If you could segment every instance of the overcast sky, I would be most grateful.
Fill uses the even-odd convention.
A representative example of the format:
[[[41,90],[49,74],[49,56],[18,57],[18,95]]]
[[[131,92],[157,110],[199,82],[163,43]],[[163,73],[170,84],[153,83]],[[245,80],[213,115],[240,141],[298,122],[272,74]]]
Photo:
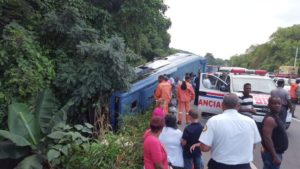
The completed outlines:
[[[168,32],[171,34],[171,47],[188,51],[204,56],[208,52],[213,54],[217,58],[227,59],[231,56],[244,53],[246,49],[252,45],[264,43],[268,41],[271,34],[276,31],[279,27],[287,27],[296,24],[300,24],[300,0],[163,0],[170,7],[165,14],[172,20],[172,25]]]

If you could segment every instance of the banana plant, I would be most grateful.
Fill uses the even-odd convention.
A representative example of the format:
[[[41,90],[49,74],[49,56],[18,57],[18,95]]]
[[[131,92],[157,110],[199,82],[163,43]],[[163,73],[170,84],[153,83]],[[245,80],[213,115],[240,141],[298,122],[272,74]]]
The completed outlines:
[[[23,103],[13,103],[9,106],[8,123],[8,131],[4,130],[0,130],[0,159],[11,158],[16,159],[22,157],[27,157],[17,165],[16,169],[42,169],[42,162],[48,160],[41,149],[43,147],[42,142],[43,138],[50,134],[53,127],[58,124],[65,124],[66,120],[66,111],[72,103],[69,103],[59,110],[58,109],[58,105],[55,98],[50,90],[45,90],[39,94],[36,101],[34,106],[30,107]]]

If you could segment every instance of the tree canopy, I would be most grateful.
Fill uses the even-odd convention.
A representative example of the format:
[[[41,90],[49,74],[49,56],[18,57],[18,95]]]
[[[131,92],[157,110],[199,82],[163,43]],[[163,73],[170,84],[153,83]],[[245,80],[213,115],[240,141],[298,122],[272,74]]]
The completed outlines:
[[[230,57],[230,66],[238,66],[257,69],[265,69],[269,71],[276,71],[279,67],[283,65],[292,66],[294,65],[294,60],[296,52],[296,48],[300,48],[300,25],[295,25],[290,27],[284,28],[280,28],[270,36],[269,41],[263,44],[257,45],[253,45],[248,48],[245,54],[238,55]],[[296,66],[299,66],[299,58],[296,63]]]
[[[0,77],[0,121],[7,116],[7,105],[14,101],[31,102],[38,92],[50,87],[62,105],[72,100],[74,104],[68,115],[76,117],[80,114],[85,115],[95,111],[95,104],[103,105],[107,104],[109,94],[116,90],[128,89],[133,73],[132,67],[158,56],[164,56],[173,51],[169,49],[170,35],[166,32],[172,23],[164,14],[168,7],[160,0],[61,0],[2,0],[0,4]],[[78,118],[85,120],[91,117]]]

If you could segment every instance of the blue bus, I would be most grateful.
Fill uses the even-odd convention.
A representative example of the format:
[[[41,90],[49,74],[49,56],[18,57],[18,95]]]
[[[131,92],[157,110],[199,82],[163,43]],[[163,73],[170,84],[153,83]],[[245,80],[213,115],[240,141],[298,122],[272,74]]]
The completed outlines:
[[[151,106],[154,101],[154,92],[157,86],[158,82],[158,75],[169,75],[174,78],[177,77],[183,79],[186,73],[192,73],[196,75],[200,69],[203,73],[205,70],[206,62],[205,58],[198,55],[185,53],[177,53],[164,58],[153,61],[141,66],[136,67],[135,71],[140,80],[134,82],[129,90],[124,92],[125,91],[114,92],[111,97],[110,102],[110,121],[113,128],[119,127],[118,120],[121,115],[128,115],[137,113],[141,113]]]

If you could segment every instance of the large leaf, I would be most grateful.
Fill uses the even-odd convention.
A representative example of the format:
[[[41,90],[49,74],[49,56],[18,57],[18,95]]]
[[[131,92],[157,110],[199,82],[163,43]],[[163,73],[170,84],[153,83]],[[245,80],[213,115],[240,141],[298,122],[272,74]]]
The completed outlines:
[[[59,110],[58,111],[57,101],[52,92],[48,89],[40,93],[37,98],[35,112],[37,114],[40,127],[41,127],[41,131],[45,134],[50,134],[51,130],[56,124],[61,123],[65,124],[67,119],[67,112],[70,107],[73,103],[74,102],[70,101]]]
[[[53,126],[58,125],[56,124],[61,123],[65,124],[67,119],[67,113],[69,109],[74,103],[73,101],[68,101],[60,110],[55,113],[52,119]]]
[[[8,139],[14,143],[18,146],[31,146],[31,143],[28,141],[23,137],[12,133],[4,130],[0,130],[0,137],[2,137]]]
[[[51,160],[58,158],[60,156],[60,152],[56,150],[52,149],[50,149],[47,154],[47,157],[49,161],[53,161]]]
[[[43,169],[42,163],[46,160],[45,157],[44,157],[40,155],[33,155],[31,156],[30,156],[26,158],[17,165],[18,166],[14,168],[16,169]]]
[[[57,106],[57,102],[51,91],[48,89],[41,92],[40,92],[38,96],[36,101],[35,112],[36,113],[39,124],[40,128],[41,126],[41,131],[45,134],[46,134],[50,133],[53,126],[52,125],[50,122],[58,108]]]
[[[41,137],[41,134],[39,126],[36,117],[30,112],[29,107],[22,103],[14,103],[10,105],[9,106],[8,123],[9,131],[14,134],[22,136],[35,145],[38,144],[39,141]]]
[[[49,138],[56,139],[60,139],[69,134],[69,133],[64,132],[60,131],[55,131],[48,135]]]
[[[7,158],[16,159],[29,155],[29,154],[31,150],[29,146],[24,147],[16,146],[17,145],[10,141],[2,141],[4,142],[0,142],[0,159],[5,159]]]

